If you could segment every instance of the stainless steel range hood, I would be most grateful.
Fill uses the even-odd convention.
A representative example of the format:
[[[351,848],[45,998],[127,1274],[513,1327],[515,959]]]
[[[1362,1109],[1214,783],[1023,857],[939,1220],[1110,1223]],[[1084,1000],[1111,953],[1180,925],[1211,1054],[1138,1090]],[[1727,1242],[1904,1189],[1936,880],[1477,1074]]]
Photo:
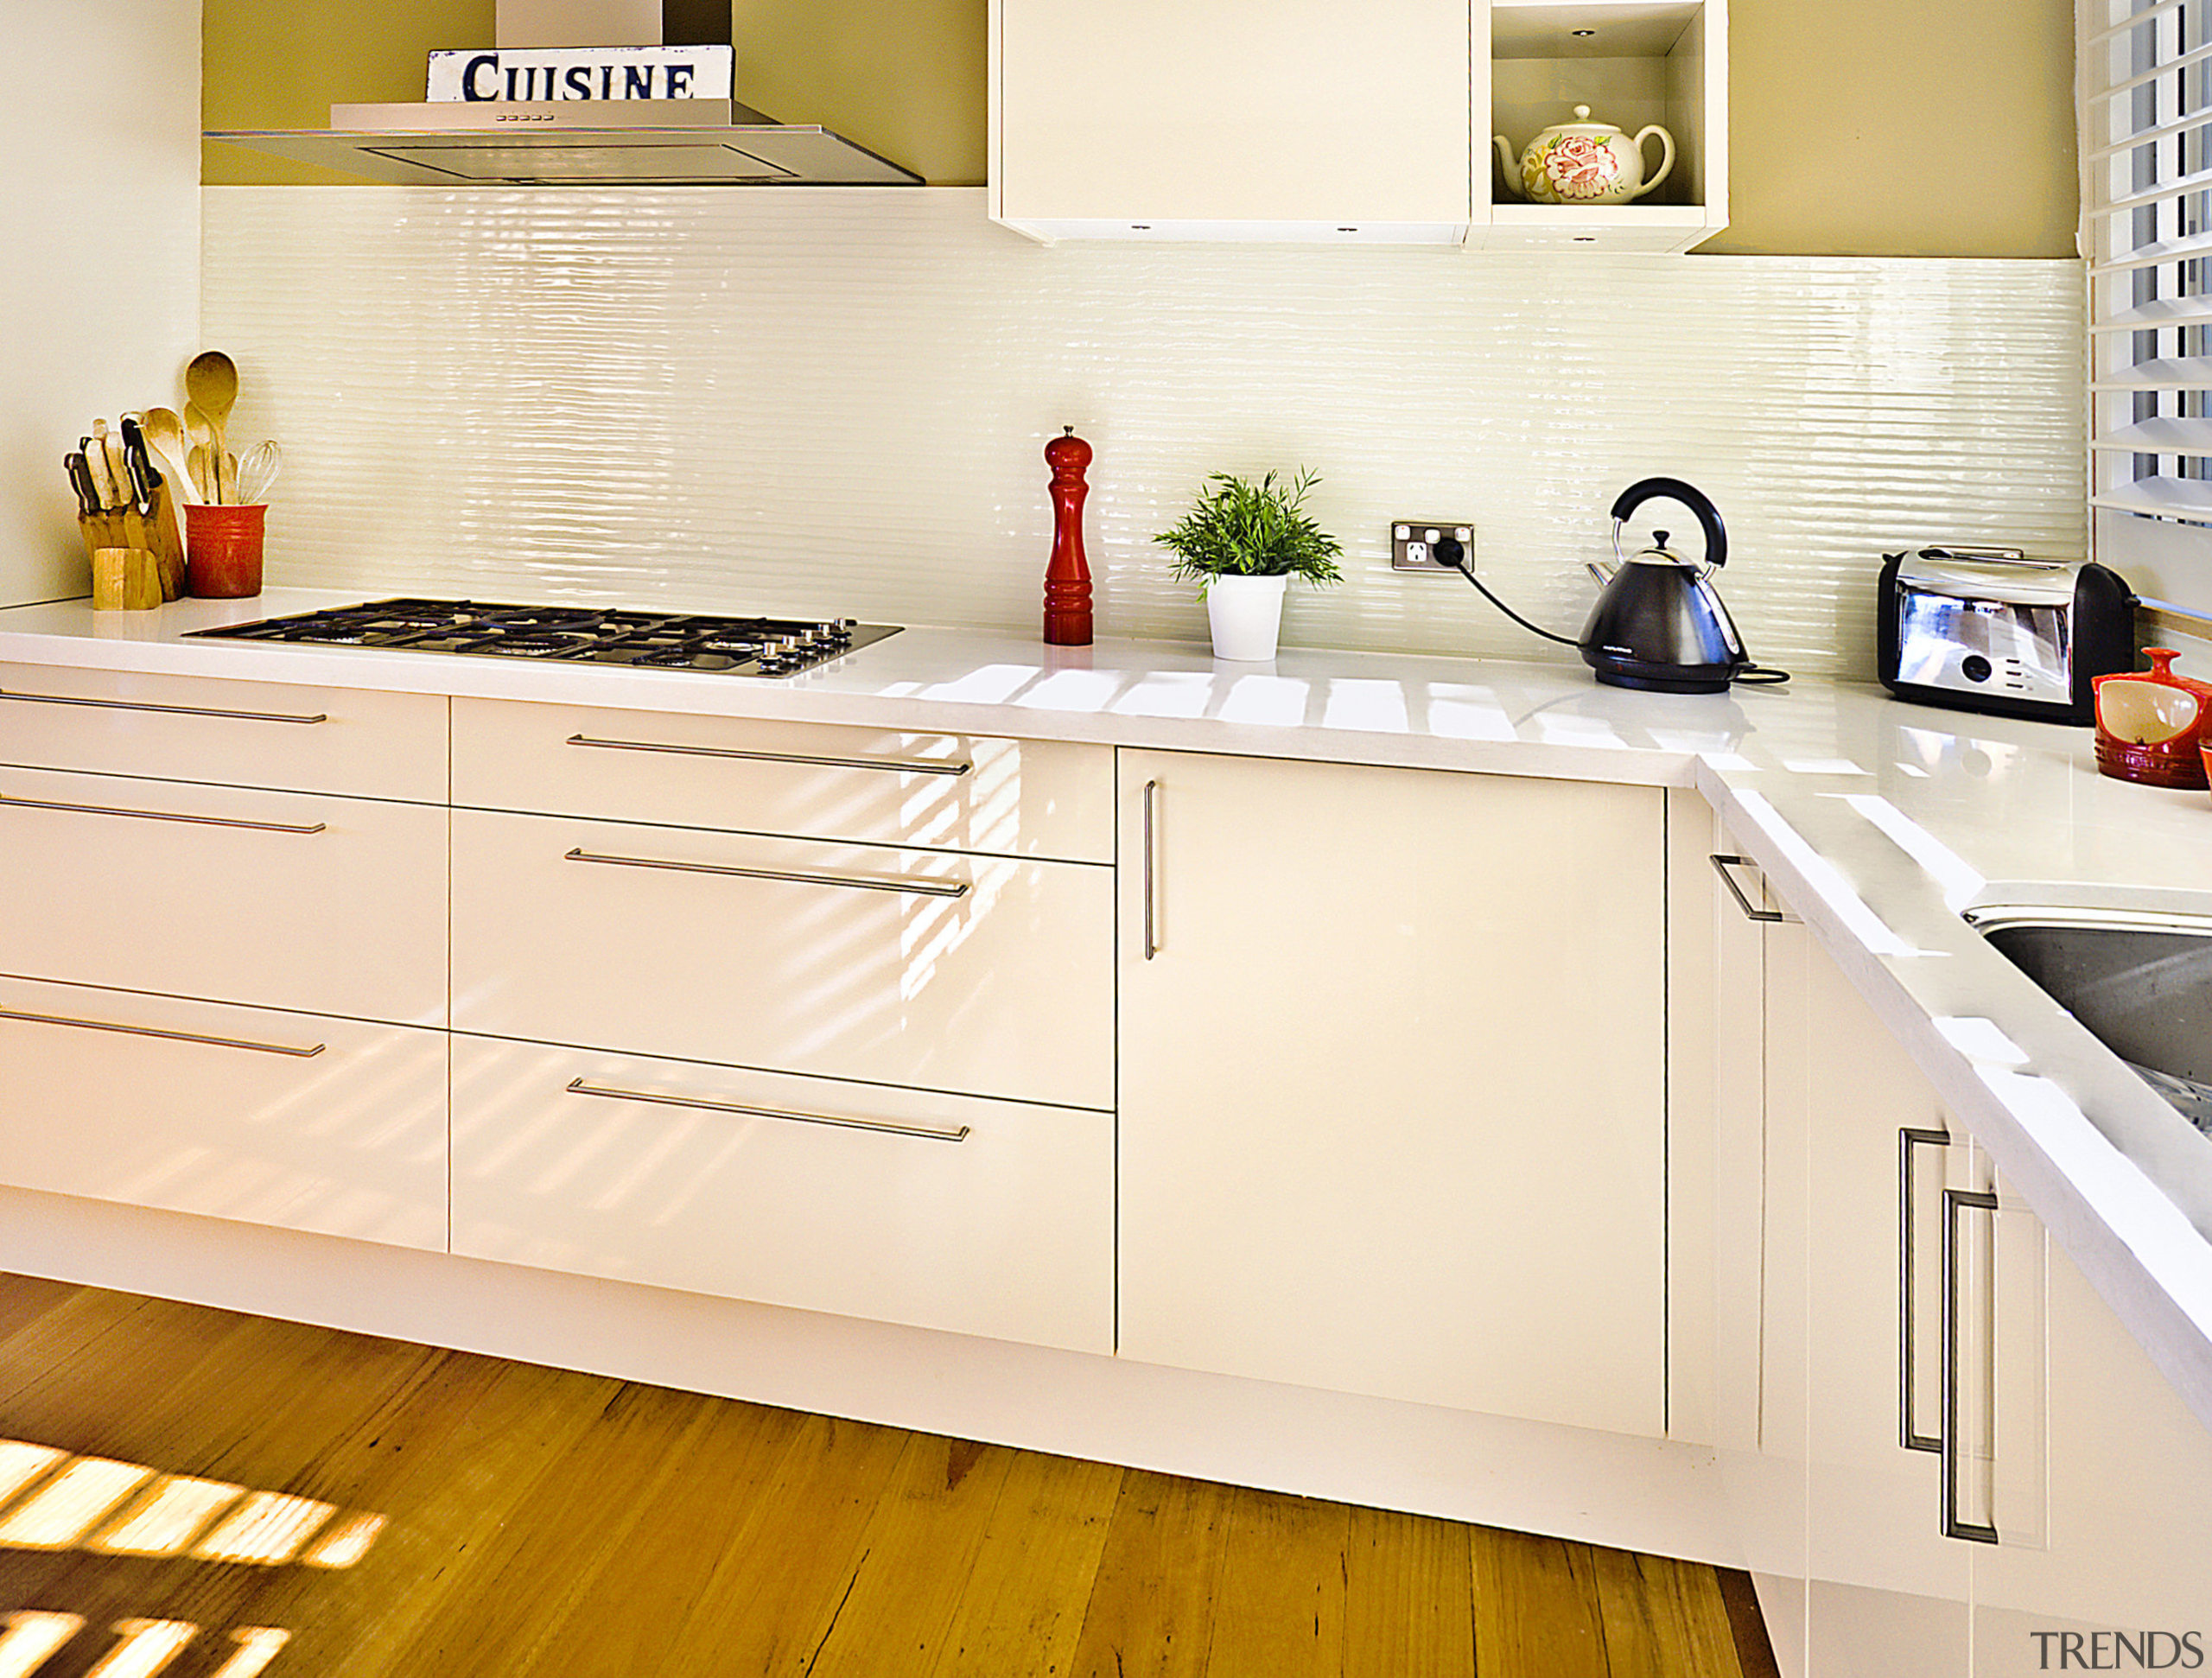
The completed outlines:
[[[729,99],[493,99],[333,106],[327,130],[208,132],[207,140],[345,172],[376,182],[413,185],[922,185],[921,177],[820,126],[785,124]],[[626,47],[730,43],[728,0],[498,0],[497,50],[583,46]]]

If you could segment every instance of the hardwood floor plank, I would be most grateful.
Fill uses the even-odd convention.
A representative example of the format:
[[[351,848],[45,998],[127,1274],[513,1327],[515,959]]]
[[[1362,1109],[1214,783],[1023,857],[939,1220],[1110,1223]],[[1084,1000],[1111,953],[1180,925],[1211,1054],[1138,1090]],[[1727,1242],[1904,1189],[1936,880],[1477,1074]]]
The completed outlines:
[[[1349,1506],[1254,1490],[1236,1492],[1206,1668],[1208,1678],[1332,1678],[1344,1668]]]
[[[1782,1678],[1751,1573],[1738,1569],[1715,1568],[1716,1583],[1727,1613],[1742,1678]]]
[[[0,1288],[0,1349],[16,1333],[76,1294],[87,1291],[81,1285],[35,1278],[10,1276]],[[4,1349],[0,1351],[0,1367],[4,1367]]]
[[[525,1672],[575,1610],[589,1579],[654,1508],[665,1480],[678,1473],[715,1400],[626,1383],[613,1390],[599,1414],[531,1482],[498,1527],[479,1531],[467,1577],[391,1668],[395,1672]]]
[[[1612,1678],[1669,1678],[1682,1674],[1713,1675],[1714,1678],[1740,1678],[1727,1612],[1711,1568],[1601,1547],[1592,1551],[1603,1619],[1608,1668]]]
[[[359,1566],[322,1579],[296,1573],[274,1582],[255,1610],[272,1616],[265,1623],[302,1628],[301,1648],[287,1659],[326,1678],[382,1678],[393,1672],[429,1671],[401,1665],[404,1652],[435,1634],[493,1554],[493,1539],[512,1525],[516,1510],[545,1475],[560,1471],[582,1438],[595,1425],[620,1383],[607,1379],[449,1353],[424,1396],[440,1413],[433,1434],[420,1440],[413,1462],[379,1484],[382,1496],[365,1506],[387,1516],[391,1524]]]
[[[824,1639],[855,1577],[861,1538],[912,1436],[897,1430],[819,1416],[806,1417],[709,1579],[682,1648],[658,1678],[727,1678],[727,1675],[801,1674]]]
[[[1475,1665],[1470,1528],[1396,1512],[1355,1507],[1351,1512],[1348,1533],[1344,1673],[1353,1678],[1473,1678]]]
[[[1056,1678],[1069,1669],[1103,1556],[1125,1471],[1109,1465],[1025,1452],[1015,1452],[931,1678],[1003,1678],[1016,1673]]]
[[[797,1412],[733,1402],[709,1402],[694,1431],[671,1456],[668,1473],[644,1495],[646,1516],[579,1586],[567,1611],[550,1619],[535,1661],[510,1669],[514,1678],[629,1678],[664,1671],[687,1637],[721,1560],[806,1420]]]
[[[89,1390],[65,1409],[57,1422],[75,1421],[84,1409],[96,1408],[106,1371],[133,1361],[139,1345],[134,1342],[131,1357],[119,1357],[111,1337],[129,1333],[140,1321],[156,1323],[157,1301],[87,1287],[37,1313],[0,1345],[0,1427],[14,1437],[48,1427],[54,1395],[66,1390],[76,1400],[80,1381]],[[144,1342],[149,1356],[158,1356],[161,1344]],[[132,1386],[133,1396],[143,1396],[143,1377]],[[75,1449],[67,1438],[42,1441]],[[83,1425],[96,1428],[98,1421],[86,1417]],[[190,1348],[196,1352],[205,1350],[204,1340]]]
[[[914,1434],[873,1517],[861,1536],[853,1586],[807,1668],[810,1678],[877,1678],[884,1673],[928,1674],[943,1660],[951,1624],[1005,1484],[1014,1453],[1006,1448]]]
[[[1207,1669],[1213,1611],[1229,1535],[1229,1517],[1235,1495],[1229,1488],[1133,1470],[1126,1471],[1071,1670],[1078,1678],[1201,1678]]]
[[[1470,1529],[1477,1666],[1483,1678],[1607,1678],[1606,1648],[1590,1546],[1485,1528]]]

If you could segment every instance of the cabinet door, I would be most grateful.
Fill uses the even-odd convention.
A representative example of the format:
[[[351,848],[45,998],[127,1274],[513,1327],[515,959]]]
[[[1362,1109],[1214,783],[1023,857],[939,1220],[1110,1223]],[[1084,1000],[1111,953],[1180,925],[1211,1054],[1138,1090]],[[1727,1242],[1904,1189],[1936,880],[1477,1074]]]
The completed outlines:
[[[1111,0],[1074,7],[1035,0],[998,0],[995,6],[993,215],[1040,237],[1372,238],[1451,243],[1464,238],[1471,214],[1471,29],[1466,0],[1378,0],[1360,7],[1235,0]]]
[[[783,839],[754,835],[461,810],[453,817],[454,1026],[485,1034],[1104,1109],[1113,1107],[1113,869],[1103,866]]]
[[[1869,1671],[1961,1674],[1967,1660],[1968,1544],[1943,1535],[1939,1516],[1941,1476],[1937,1455],[1904,1445],[1908,1396],[1915,1435],[1936,1435],[1942,1191],[1967,1138],[1950,1130],[1924,1079],[1836,967],[1799,926],[1773,929],[1769,949],[1770,1122],[1803,1135],[1808,1477],[1808,1671],[1815,1675]],[[1909,1388],[1903,1367],[1904,1285],[1901,1237],[1913,1235],[1913,1371]],[[1903,1130],[1955,1141],[1914,1145],[1911,1217],[1902,1217]]]
[[[1665,1428],[1662,795],[1656,789],[1125,751],[1122,757],[1121,1347],[1129,1357],[1650,1436]]]
[[[0,973],[410,1024],[443,1025],[446,1004],[446,809],[420,804],[91,774],[64,774],[0,767],[0,853],[27,886],[13,892],[0,921]]]
[[[1112,748],[1103,746],[462,698],[454,702],[453,803],[461,805],[1104,863],[1112,862]]]
[[[1770,1031],[1783,1046],[1803,1040],[1783,1010],[1802,1008],[1802,988],[1769,987],[1769,956],[1786,973],[1803,929],[1751,918],[1777,912],[1757,869],[1740,861],[1716,822],[1710,822],[1707,852],[1685,888],[1702,892],[1713,920],[1715,1008],[1713,1253],[1716,1445],[1730,1507],[1783,1678],[1799,1678],[1803,1671],[1806,1573],[1806,1226],[1808,1192],[1804,1128],[1768,1110],[1769,1077],[1788,1075],[1767,1052]],[[1709,864],[1719,861],[1745,899],[1740,903]]]
[[[446,803],[447,702],[443,697],[60,667],[0,664],[0,760],[22,766],[219,783],[440,804]]]
[[[1962,1675],[1968,1668],[1971,1578],[1988,1541],[2031,1549],[2044,1543],[2044,1286],[2042,1230],[1942,1106],[1924,1077],[1842,973],[1799,926],[1769,930],[1768,1101],[1770,1131],[1802,1134],[1808,1575],[1805,1669],[1812,1675]]]
[[[2212,1437],[2063,1249],[2049,1249],[2049,1543],[2040,1548],[2006,1545],[1976,1555],[1974,1587],[1975,1678],[2007,1678],[2042,1670],[2192,1670],[2212,1656],[2212,1590],[2206,1586],[2206,1556],[2212,1554]]]
[[[476,1257],[1106,1354],[1112,1350],[1112,1115],[459,1036],[454,1040],[454,1250]]]
[[[446,1247],[446,1039],[441,1033],[124,992],[0,979],[0,1180],[21,1187],[438,1250]]]

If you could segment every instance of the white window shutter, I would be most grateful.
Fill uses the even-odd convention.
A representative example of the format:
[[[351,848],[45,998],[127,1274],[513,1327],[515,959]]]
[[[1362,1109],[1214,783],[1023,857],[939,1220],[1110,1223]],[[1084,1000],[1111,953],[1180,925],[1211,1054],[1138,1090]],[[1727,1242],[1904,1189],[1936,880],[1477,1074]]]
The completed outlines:
[[[2152,601],[2212,612],[2212,0],[2078,0],[2077,78],[2082,184],[2081,242],[2088,275],[2089,499],[2099,557],[2121,572]]]

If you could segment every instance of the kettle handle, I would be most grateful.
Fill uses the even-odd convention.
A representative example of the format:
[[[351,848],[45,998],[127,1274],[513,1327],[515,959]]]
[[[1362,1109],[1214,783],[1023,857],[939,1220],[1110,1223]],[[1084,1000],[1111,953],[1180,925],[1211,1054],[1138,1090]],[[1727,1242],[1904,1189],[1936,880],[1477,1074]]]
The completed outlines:
[[[1622,492],[1611,506],[1611,515],[1614,522],[1613,539],[1617,554],[1619,550],[1621,530],[1630,513],[1646,500],[1662,498],[1674,500],[1691,510],[1700,525],[1705,543],[1705,563],[1708,570],[1725,564],[1726,555],[1726,537],[1721,517],[1715,505],[1700,491],[1680,480],[1656,476],[1636,482]]]

